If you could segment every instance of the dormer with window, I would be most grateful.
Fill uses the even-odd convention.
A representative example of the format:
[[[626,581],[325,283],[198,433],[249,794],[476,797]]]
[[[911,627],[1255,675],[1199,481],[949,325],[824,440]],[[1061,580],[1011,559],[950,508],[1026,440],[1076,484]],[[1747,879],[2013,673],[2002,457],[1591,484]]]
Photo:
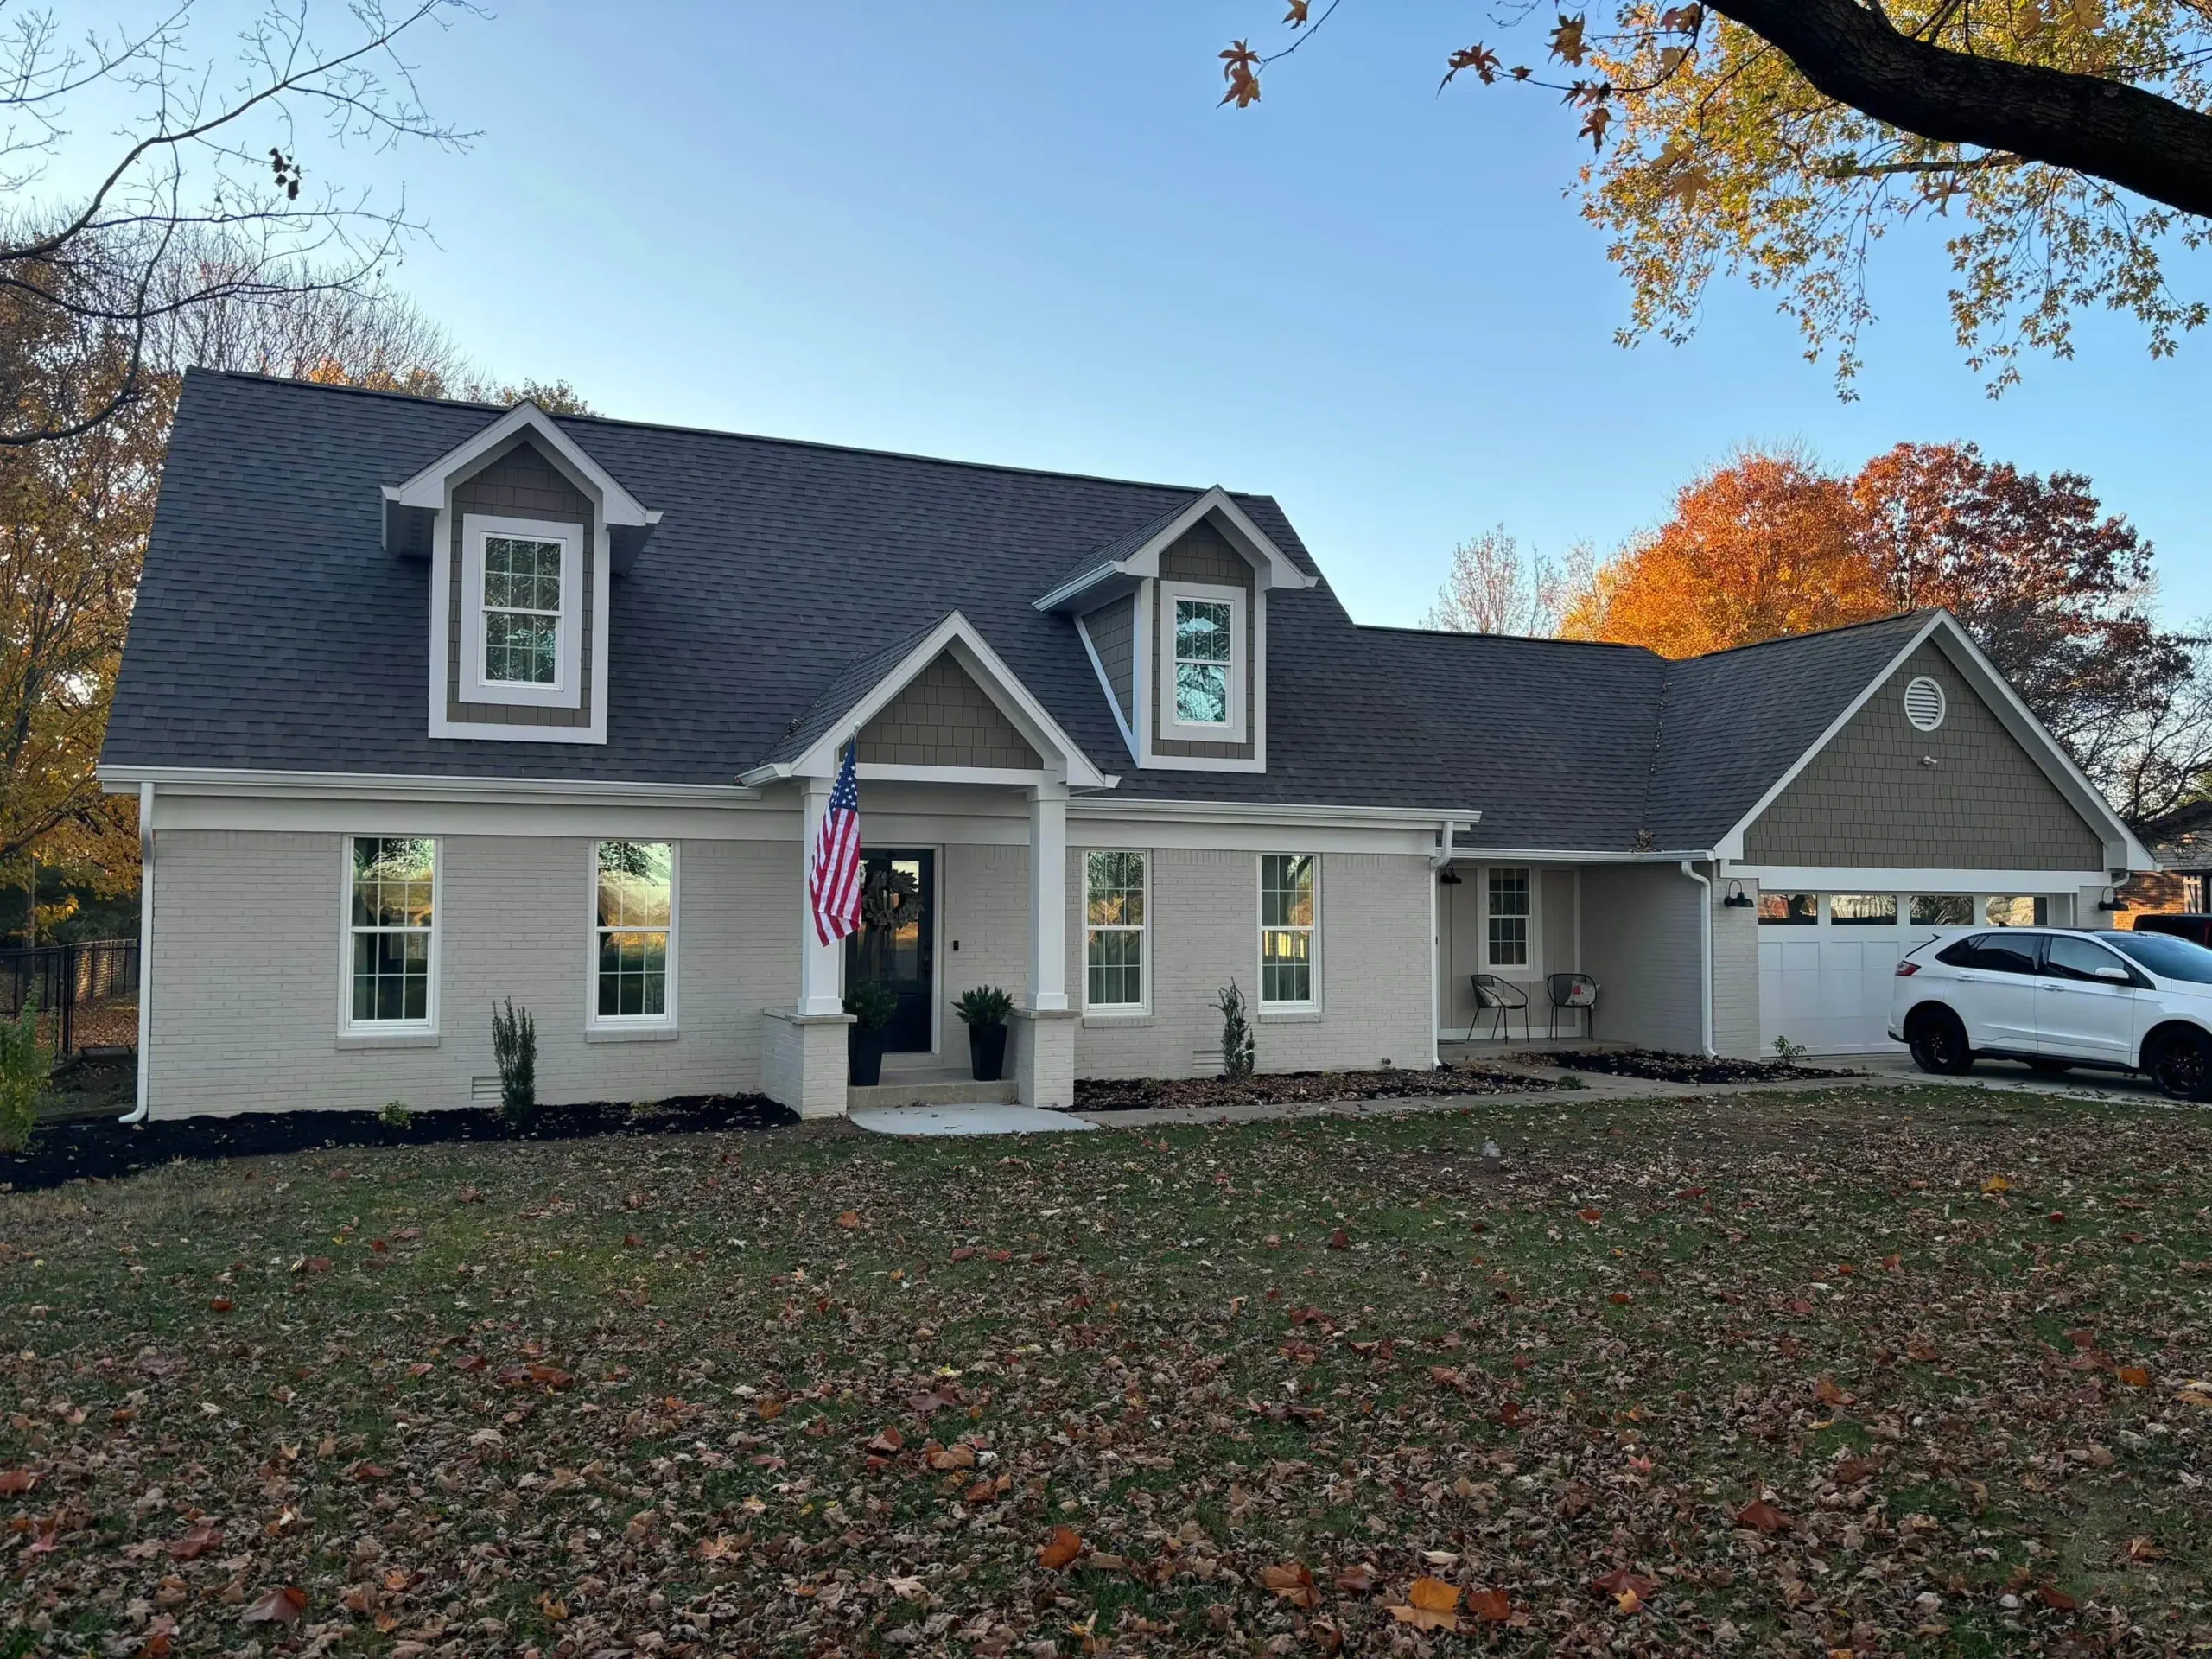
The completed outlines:
[[[1090,556],[1076,573],[1037,602],[1038,608],[1070,613],[1110,703],[1131,757],[1141,768],[1265,772],[1267,618],[1269,594],[1316,584],[1217,486]]]
[[[386,548],[400,556],[426,557],[430,563],[429,731],[435,737],[601,743],[606,741],[607,617],[613,576],[627,571],[658,520],[541,409],[524,402],[401,485],[385,486]]]

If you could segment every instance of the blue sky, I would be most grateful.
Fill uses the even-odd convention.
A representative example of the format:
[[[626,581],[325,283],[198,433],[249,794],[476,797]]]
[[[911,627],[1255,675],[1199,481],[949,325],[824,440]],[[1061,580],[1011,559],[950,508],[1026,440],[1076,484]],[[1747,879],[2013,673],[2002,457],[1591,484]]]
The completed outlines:
[[[2132,329],[2091,319],[2074,363],[2031,362],[2026,384],[1993,404],[1950,341],[1938,251],[1913,236],[1883,249],[1859,403],[1845,404],[1767,300],[1738,286],[1717,287],[1690,346],[1614,346],[1628,295],[1563,189],[1579,157],[1569,122],[1544,95],[1470,86],[1433,97],[1442,54],[1482,24],[1480,8],[1421,0],[1351,0],[1313,44],[1271,73],[1258,109],[1218,111],[1216,52],[1234,34],[1274,41],[1281,0],[1165,0],[1109,5],[807,3],[515,0],[414,48],[434,110],[483,134],[465,156],[414,150],[385,161],[304,147],[325,175],[403,177],[436,239],[415,249],[398,280],[474,353],[504,374],[569,379],[606,413],[1017,464],[1274,493],[1362,620],[1410,622],[1427,607],[1455,541],[1500,521],[1549,551],[1586,537],[1604,545],[1662,517],[1676,485],[1743,441],[1796,440],[1849,464],[1898,440],[1970,439],[2031,469],[2079,468],[2158,543],[2169,613],[2212,613],[2202,480],[2209,338],[2154,364]]]

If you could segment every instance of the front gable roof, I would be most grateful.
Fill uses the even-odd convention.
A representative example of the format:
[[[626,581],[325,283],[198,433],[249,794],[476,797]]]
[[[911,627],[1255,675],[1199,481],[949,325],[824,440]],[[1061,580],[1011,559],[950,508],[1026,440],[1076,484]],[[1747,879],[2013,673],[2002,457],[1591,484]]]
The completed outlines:
[[[1198,524],[1210,521],[1255,569],[1260,589],[1313,588],[1319,579],[1306,573],[1261,528],[1228,492],[1217,485],[1086,553],[1066,575],[1033,602],[1039,611],[1073,613],[1090,610],[1140,580],[1158,576],[1160,555]]]
[[[740,782],[753,785],[793,777],[830,777],[838,769],[838,752],[942,655],[950,653],[1045,763],[1045,772],[1075,787],[1109,787],[1115,780],[1103,773],[962,613],[954,609],[931,626],[854,661],[840,671],[761,762],[741,773]],[[868,776],[871,768],[863,763],[860,775]]]

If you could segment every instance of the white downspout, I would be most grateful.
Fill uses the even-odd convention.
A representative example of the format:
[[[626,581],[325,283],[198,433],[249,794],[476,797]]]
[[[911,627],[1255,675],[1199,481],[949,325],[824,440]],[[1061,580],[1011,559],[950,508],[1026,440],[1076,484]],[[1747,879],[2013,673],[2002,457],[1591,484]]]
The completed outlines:
[[[149,779],[140,784],[139,807],[142,872],[138,982],[136,1096],[134,1108],[118,1120],[127,1124],[145,1121],[149,1112],[149,1052],[150,1046],[155,840],[153,827],[156,784]]]
[[[1715,1053],[1713,1035],[1712,886],[1708,878],[1698,873],[1692,861],[1686,859],[1680,861],[1681,871],[1700,887],[1700,1027],[1701,1052],[1710,1058]]]
[[[1440,937],[1441,916],[1437,875],[1448,868],[1454,855],[1454,844],[1459,820],[1446,818],[1442,822],[1439,849],[1429,859],[1431,914],[1431,992],[1427,1022],[1431,1030],[1430,1069],[1441,1065],[1438,1035],[1443,1001],[1440,977]]]

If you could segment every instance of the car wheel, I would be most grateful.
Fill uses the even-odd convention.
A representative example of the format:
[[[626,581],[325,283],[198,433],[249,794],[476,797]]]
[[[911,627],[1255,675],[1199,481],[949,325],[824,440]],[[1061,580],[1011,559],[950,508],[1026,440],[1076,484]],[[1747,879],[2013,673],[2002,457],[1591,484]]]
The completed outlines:
[[[1946,1008],[1937,1007],[1918,1011],[1909,1023],[1906,1035],[1910,1055],[1917,1069],[1936,1075],[1959,1075],[1969,1071],[1974,1059],[1962,1026],[1955,1015]]]
[[[2212,1042],[2201,1032],[2183,1028],[2165,1033],[2154,1042],[2146,1068],[2163,1094],[2173,1099],[2197,1102],[2212,1096]]]
[[[2059,1059],[2037,1058],[2027,1062],[2030,1069],[2035,1072],[2050,1075],[2063,1074],[2073,1069],[2074,1063]]]

